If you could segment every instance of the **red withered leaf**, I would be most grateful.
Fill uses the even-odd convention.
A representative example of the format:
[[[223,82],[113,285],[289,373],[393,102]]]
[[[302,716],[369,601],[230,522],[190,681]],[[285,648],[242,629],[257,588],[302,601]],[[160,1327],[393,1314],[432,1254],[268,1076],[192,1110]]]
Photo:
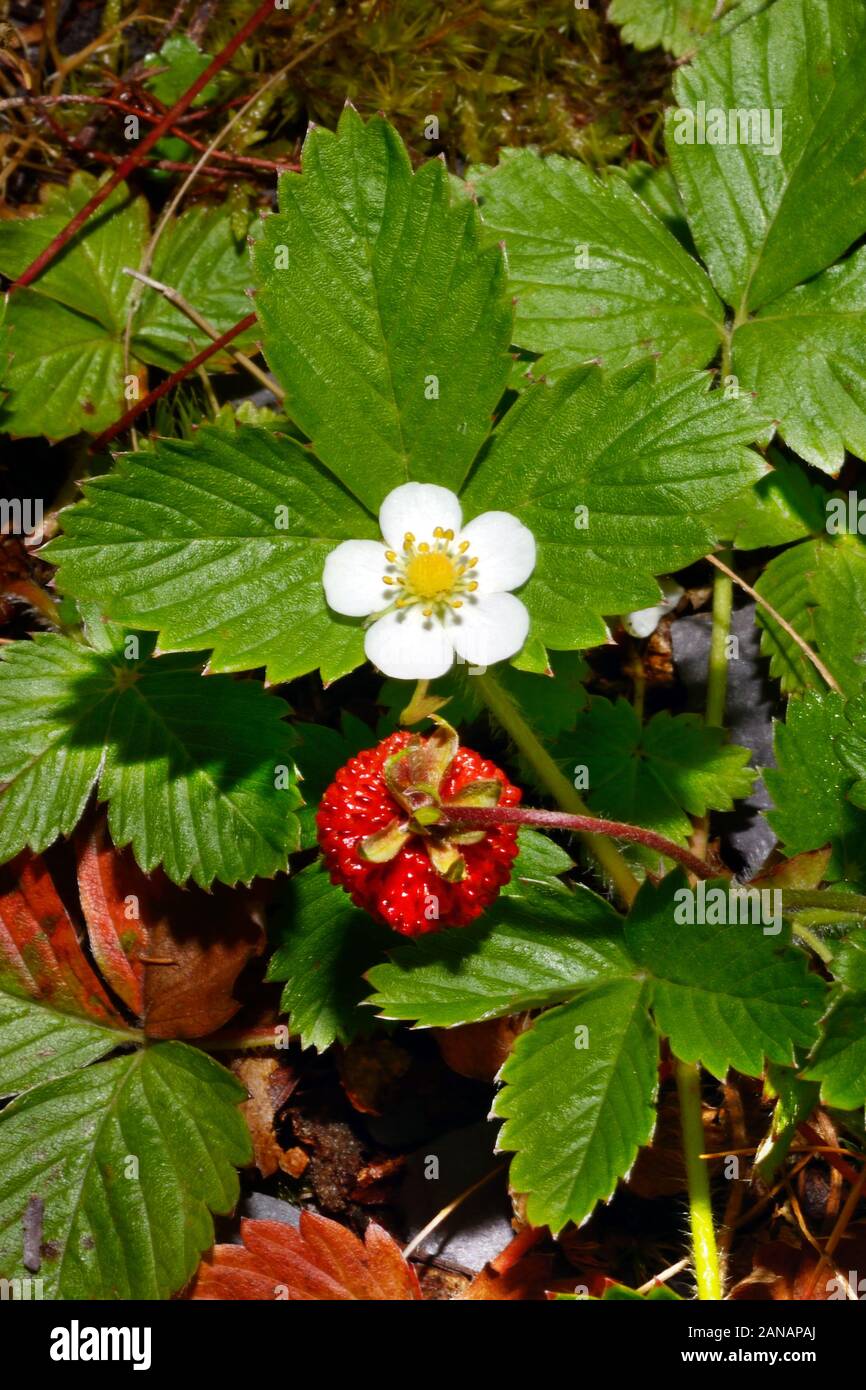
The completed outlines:
[[[144,877],[131,855],[119,853],[110,842],[104,817],[77,837],[79,895],[93,955],[104,977],[116,993],[137,1016],[144,1012],[144,966],[138,958],[147,951],[147,930],[141,918],[141,885]]]
[[[218,1245],[201,1263],[189,1296],[194,1299],[335,1301],[358,1300],[406,1301],[422,1298],[416,1274],[393,1239],[380,1226],[369,1225],[363,1241],[335,1221],[302,1211],[299,1230],[277,1222],[245,1220],[240,1227],[244,1245]]]
[[[252,889],[230,890],[217,883],[213,892],[175,886],[159,868],[148,875],[141,870],[129,849],[118,850],[111,844],[104,816],[98,818],[77,839],[79,893],[94,958],[108,983],[133,1012],[142,1018],[146,1035],[155,1039],[193,1039],[217,1031],[237,1013],[243,1001],[236,992],[237,979],[248,962],[265,948],[261,900]]]
[[[0,869],[0,980],[15,992],[48,1004],[59,1011],[122,1027],[126,1023],[114,1006],[82,950],[76,928],[58,893],[46,864],[40,857],[24,852]]]

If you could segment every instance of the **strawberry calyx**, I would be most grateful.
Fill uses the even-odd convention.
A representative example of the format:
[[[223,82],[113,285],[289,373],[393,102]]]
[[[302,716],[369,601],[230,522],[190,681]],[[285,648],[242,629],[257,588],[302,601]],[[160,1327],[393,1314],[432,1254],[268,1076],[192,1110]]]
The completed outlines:
[[[466,862],[459,846],[479,843],[485,838],[486,830],[454,831],[453,824],[461,807],[496,807],[504,788],[498,779],[479,779],[464,785],[456,797],[444,798],[441,793],[442,784],[459,748],[459,735],[445,720],[433,715],[434,732],[426,738],[416,734],[406,745],[388,758],[383,767],[382,775],[389,794],[406,815],[395,817],[384,827],[368,835],[359,846],[360,858],[379,865],[393,860],[413,837],[420,837],[435,873],[450,882],[460,882],[466,874]]]

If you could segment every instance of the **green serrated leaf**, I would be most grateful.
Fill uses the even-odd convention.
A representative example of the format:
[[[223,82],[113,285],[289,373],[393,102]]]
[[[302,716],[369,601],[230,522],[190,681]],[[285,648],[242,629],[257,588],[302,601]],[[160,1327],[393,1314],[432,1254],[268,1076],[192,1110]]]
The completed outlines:
[[[479,247],[473,203],[452,197],[444,164],[432,159],[413,174],[406,150],[393,128],[380,116],[365,123],[350,106],[343,112],[336,134],[316,128],[307,135],[302,154],[302,172],[281,177],[279,213],[268,219],[255,259],[258,278],[257,303],[268,361],[286,391],[286,410],[313,442],[318,457],[373,511],[391,490],[411,478],[458,489],[490,427],[490,420],[508,377],[512,314],[500,249]]]
[[[736,549],[745,551],[767,547],[777,547],[823,531],[826,523],[825,494],[822,489],[811,484],[804,469],[772,448],[768,454],[773,470],[739,496],[725,503],[716,516],[715,525],[719,535],[731,541]]]
[[[677,843],[686,844],[694,828],[689,816],[701,817],[709,810],[730,810],[736,800],[749,795],[756,775],[748,766],[750,750],[726,743],[724,730],[706,726],[698,715],[660,711],[644,727],[634,709],[624,698],[613,703],[601,697],[593,697],[577,721],[575,732],[564,735],[556,747],[557,757],[571,768],[585,767],[589,772],[586,799],[591,809],[610,818],[659,830]]]
[[[866,882],[866,814],[851,803],[847,795],[855,776],[841,760],[835,743],[850,732],[841,698],[833,693],[809,693],[801,700],[789,702],[785,724],[776,724],[775,741],[776,768],[765,771],[765,782],[775,805],[767,818],[780,839],[787,857],[832,844],[833,854],[825,872],[828,881],[845,880],[855,888]]]
[[[533,888],[518,896],[501,897],[480,922],[463,929],[427,935],[389,953],[391,962],[374,967],[367,975],[376,992],[368,1002],[378,1007],[385,1018],[416,1020],[418,1026],[449,1026],[503,1016],[560,1001],[600,981],[627,973],[630,964],[622,946],[622,920],[610,905],[583,887],[567,894]]]
[[[0,985],[0,1097],[10,1096],[87,1065],[137,1037],[132,1030],[126,1031],[60,1012],[41,1002],[24,998]]]
[[[786,1158],[801,1123],[806,1120],[818,1102],[818,1085],[802,1080],[793,1069],[769,1063],[766,1070],[765,1091],[776,1099],[770,1128],[755,1154],[755,1166],[763,1183],[770,1186],[775,1175]]]
[[[482,218],[491,238],[504,240],[508,258],[509,285],[516,298],[515,343],[534,352],[567,351],[573,362],[597,361],[614,370],[638,358],[655,357],[665,371],[704,366],[720,351],[724,311],[703,269],[621,177],[600,179],[581,163],[555,156],[545,159],[525,149],[471,178],[482,201]],[[531,373],[550,372],[546,358]]]
[[[809,1048],[815,1040],[827,990],[822,980],[808,972],[805,953],[780,944],[777,935],[766,933],[763,923],[735,924],[731,907],[726,904],[718,924],[683,921],[685,913],[678,915],[679,893],[690,894],[684,875],[676,870],[657,887],[643,884],[625,926],[626,944],[635,961],[651,975],[653,1011],[661,1031],[670,1039],[672,1051],[685,1062],[699,1062],[722,1080],[731,1066],[748,1075],[762,1076],[765,1057],[782,1064],[793,1064],[795,1047]],[[705,884],[705,893],[715,892],[730,903],[728,880]],[[708,898],[705,916],[711,916]]]
[[[122,457],[112,473],[85,484],[85,502],[64,513],[64,534],[43,552],[60,565],[59,585],[81,599],[99,601],[112,616],[158,632],[162,650],[213,650],[209,669],[226,672],[265,666],[270,683],[285,682],[319,666],[327,682],[358,666],[363,658],[363,630],[356,621],[340,618],[328,609],[321,583],[325,557],[341,540],[379,536],[373,518],[291,438],[246,425],[232,434],[204,425],[193,441],[159,440],[153,450]]]
[[[212,1213],[228,1213],[237,1201],[239,1187],[235,1166],[249,1161],[251,1145],[239,1105],[246,1093],[238,1081],[205,1054],[178,1042],[158,1044],[33,1088],[11,1103],[0,1117],[0,1277],[10,1279],[28,1276],[23,1261],[22,1221],[32,1194],[44,1202],[42,1237],[44,1257],[39,1273],[46,1297],[55,1299],[148,1300],[167,1298],[186,1283],[214,1238]]]
[[[505,1119],[497,1147],[515,1152],[509,1175],[513,1190],[528,1193],[527,1218],[533,1225],[547,1225],[556,1235],[568,1221],[583,1222],[598,1201],[610,1198],[618,1180],[628,1173],[640,1147],[650,1141],[655,1123],[654,1101],[657,1087],[658,1042],[647,1012],[647,984],[623,979],[600,984],[577,1000],[546,1012],[517,1042],[501,1074],[505,1084],[494,1102],[494,1114]]]
[[[866,1100],[866,991],[852,992],[846,990],[839,993],[822,1027],[822,1034],[803,1073],[804,1078],[820,1083],[822,1103],[841,1110],[853,1110],[862,1107]]]
[[[673,85],[677,105],[668,111],[666,144],[698,249],[722,298],[741,313],[755,311],[831,265],[866,229],[866,185],[860,176],[866,163],[866,113],[862,101],[862,72],[866,54],[866,12],[859,0],[781,0],[702,47],[693,63],[680,69]],[[708,122],[717,111],[724,123],[724,144],[714,136],[702,140],[696,123],[700,102]],[[742,138],[739,127],[740,112],[767,124]],[[738,124],[733,142],[727,138],[731,112]]]
[[[866,544],[860,536],[848,534],[807,540],[771,559],[756,585],[757,592],[781,614],[819,655],[846,694],[855,695],[866,683]],[[762,651],[769,656],[771,673],[780,680],[785,694],[809,689],[826,690],[826,683],[799,647],[764,609],[758,608],[757,617],[762,629]]]
[[[695,49],[701,37],[710,29],[716,10],[716,0],[613,0],[607,9],[610,22],[621,26],[623,39],[640,50],[648,50],[659,46],[678,57]]]
[[[191,878],[204,887],[217,877],[228,884],[285,869],[289,852],[297,846],[298,828],[293,811],[299,799],[291,772],[291,732],[283,722],[285,706],[254,683],[214,677],[204,685],[195,665],[185,658],[126,660],[118,653],[98,652],[63,636],[44,634],[4,647],[0,664],[0,732],[15,736],[15,742],[5,741],[0,761],[0,856],[5,861],[25,847],[40,851],[75,827],[93,790],[109,804],[109,825],[115,846],[130,844],[140,865],[148,872],[160,863],[177,883]],[[284,789],[277,788],[277,769],[285,766]]]
[[[633,367],[604,376],[594,368],[574,370],[552,387],[527,388],[503,420],[482,463],[473,474],[463,499],[467,516],[499,507],[519,516],[537,539],[537,567],[520,594],[532,618],[532,635],[554,650],[580,648],[604,642],[608,634],[601,615],[633,611],[659,601],[654,575],[672,572],[706,553],[715,540],[710,516],[726,498],[737,494],[767,471],[759,457],[743,445],[756,436],[757,426],[748,404],[709,391],[710,379],[690,371],[655,382],[650,368]]]
[[[292,1032],[300,1036],[302,1046],[323,1051],[335,1041],[345,1043],[369,1034],[377,1022],[372,1010],[359,1007],[368,993],[362,974],[381,958],[395,936],[353,905],[345,890],[332,884],[320,865],[313,865],[291,880],[281,901],[275,920],[276,948],[268,968],[268,981],[286,981],[281,1008],[288,1016]]]
[[[154,289],[138,287],[123,270],[141,265],[149,230],[148,204],[121,184],[34,284],[10,297],[0,356],[4,360],[0,380],[8,393],[0,412],[1,427],[13,435],[43,434],[58,439],[80,431],[99,432],[113,422],[127,409],[127,374],[143,378],[145,362],[172,370],[211,340]],[[226,209],[195,207],[168,223],[159,241],[151,274],[181,292],[219,331],[225,331],[250,310],[245,291],[251,280],[248,249],[234,238]],[[66,187],[49,185],[39,213],[0,221],[0,271],[12,278],[20,274],[97,190],[98,180],[78,172]],[[125,363],[124,341],[128,317],[132,319],[130,361]],[[235,341],[238,347],[255,341],[252,332]],[[210,365],[224,367],[230,359],[224,354]],[[132,313],[140,294],[140,309]]]
[[[178,291],[220,332],[226,331],[249,313],[252,306],[246,291],[253,281],[249,250],[245,239],[237,240],[224,207],[195,206],[169,222],[159,242],[149,275]],[[139,358],[172,372],[211,342],[210,337],[198,328],[160,293],[145,286],[134,325],[134,347]],[[254,328],[234,339],[234,349],[248,349],[257,341],[258,331]],[[224,352],[211,359],[208,365],[211,372],[227,366],[230,360]]]
[[[830,475],[837,476],[845,461],[846,449],[866,458],[866,247],[804,285],[800,285],[765,306],[757,315],[736,329],[733,339],[733,368],[742,388],[753,392],[760,412],[777,419],[779,436],[804,459]]]
[[[559,876],[574,868],[574,862],[566,851],[549,836],[532,830],[526,826],[519,826],[517,835],[519,851],[512,867],[512,876],[501,892],[510,895],[522,895],[526,890],[526,885],[534,885],[563,892],[569,891]]]

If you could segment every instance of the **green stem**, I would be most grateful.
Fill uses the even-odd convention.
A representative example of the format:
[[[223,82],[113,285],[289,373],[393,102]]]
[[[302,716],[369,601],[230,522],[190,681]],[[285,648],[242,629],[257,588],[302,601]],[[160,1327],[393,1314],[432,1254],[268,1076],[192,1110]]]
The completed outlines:
[[[727,642],[729,634],[733,604],[733,582],[723,571],[714,570],[712,624],[706,700],[706,724],[723,727],[728,677]],[[727,553],[722,557],[729,561],[731,556]]]
[[[806,927],[793,922],[792,931],[794,935],[813,951],[824,964],[829,966],[833,958],[833,953],[821,940],[816,934]]]
[[[471,677],[494,719],[507,734],[531,768],[537,779],[562,809],[576,815],[589,815],[588,809],[577,791],[544,747],[525,719],[515,702],[490,673]],[[610,879],[618,895],[627,906],[633,901],[639,886],[625,859],[608,839],[591,833],[582,833],[581,838],[603,871]]]
[[[784,911],[813,908],[823,909],[856,915],[866,916],[866,896],[858,894],[841,892],[830,890],[801,890],[785,888],[783,892]]]
[[[699,1065],[676,1060],[675,1067],[679,1100],[683,1148],[687,1174],[694,1266],[699,1300],[718,1301],[722,1299],[722,1279],[714,1228],[708,1171],[705,1160],[701,1156],[704,1147],[700,1071]]]

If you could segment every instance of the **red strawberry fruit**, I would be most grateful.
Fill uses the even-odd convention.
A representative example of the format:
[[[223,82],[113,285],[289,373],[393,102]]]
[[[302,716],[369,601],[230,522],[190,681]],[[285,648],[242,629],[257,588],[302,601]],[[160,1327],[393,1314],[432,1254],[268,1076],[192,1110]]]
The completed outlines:
[[[413,937],[446,926],[466,926],[493,902],[509,877],[518,846],[516,826],[503,826],[459,832],[447,829],[461,806],[514,806],[522,795],[501,770],[474,751],[460,746],[457,734],[442,720],[436,720],[436,731],[426,738],[402,730],[354,757],[340,770],[323,796],[317,816],[318,840],[332,881],[342,886],[358,906],[397,931]]]

